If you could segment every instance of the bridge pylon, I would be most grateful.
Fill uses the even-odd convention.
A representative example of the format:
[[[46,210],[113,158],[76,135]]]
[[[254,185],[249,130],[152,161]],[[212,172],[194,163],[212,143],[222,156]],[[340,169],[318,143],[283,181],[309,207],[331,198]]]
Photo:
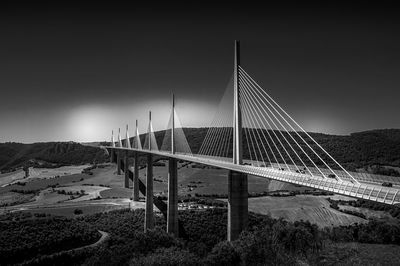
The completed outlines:
[[[120,149],[117,153],[117,175],[121,175],[121,152]],[[118,147],[122,148],[122,143],[121,138],[120,129],[119,127],[118,138]]]
[[[145,222],[144,229],[145,233],[148,229],[150,229],[154,228],[153,197],[153,161],[152,154],[148,152],[147,157],[147,163],[146,184],[146,195],[145,216]],[[148,144],[149,152],[151,149],[151,110],[149,113],[149,121],[148,140]]]
[[[167,218],[167,232],[173,234],[177,237],[179,235],[178,212],[178,181],[177,164],[177,160],[174,158],[169,158],[168,186],[168,195]],[[175,114],[175,107],[174,94],[172,94],[172,107],[171,140],[171,154],[175,154],[175,136],[174,132],[175,126],[175,122],[174,118]]]
[[[139,154],[136,150],[134,153],[134,163],[133,182],[133,193],[132,198],[133,196],[133,201],[139,201]],[[136,120],[136,131],[135,129],[136,135],[134,139],[134,140],[137,143],[136,148],[139,149],[140,140],[138,140],[139,136],[138,127],[138,120]],[[133,148],[135,148],[135,144],[132,144]]]
[[[248,220],[248,187],[247,174],[242,173],[230,170],[228,176],[228,225],[227,230],[228,242],[237,239],[242,231],[247,228]],[[233,163],[236,164],[241,165],[243,160],[242,145],[242,121],[241,110],[239,74],[240,58],[240,43],[236,39],[235,43],[234,54],[234,93],[233,136]]]
[[[111,163],[114,163],[115,159],[114,156],[115,158],[115,150],[113,149],[110,149],[110,159]],[[114,132],[112,129],[111,144],[111,145],[114,149],[115,148]]]
[[[234,103],[233,126],[234,130],[233,139],[233,164],[242,164],[242,155],[243,157],[242,148],[242,118],[241,113],[240,96],[239,89],[240,91],[239,76],[240,54],[240,43],[236,39],[235,43],[234,56]]]
[[[125,175],[124,186],[125,188],[129,188],[129,153],[127,149],[124,153],[124,177]]]
[[[124,162],[125,160],[124,167],[124,172],[125,176],[124,185],[125,188],[129,188],[129,154],[127,150],[126,150],[124,154]],[[125,147],[130,149],[131,147],[130,143],[129,134],[128,123],[126,126],[126,134],[125,143]]]
[[[129,134],[128,123],[126,126],[126,138],[125,147],[130,149],[131,147],[130,139]]]

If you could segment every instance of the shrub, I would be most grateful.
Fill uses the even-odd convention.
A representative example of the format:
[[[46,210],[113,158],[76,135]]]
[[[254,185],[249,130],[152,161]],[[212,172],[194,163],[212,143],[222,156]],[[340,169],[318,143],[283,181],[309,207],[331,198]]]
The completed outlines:
[[[181,249],[176,247],[171,247],[169,248],[160,248],[151,253],[144,257],[133,258],[128,265],[135,266],[147,265],[158,266],[193,266],[200,265],[198,257],[186,250]]]
[[[84,212],[80,209],[75,209],[74,212],[75,215],[79,215],[83,213]]]

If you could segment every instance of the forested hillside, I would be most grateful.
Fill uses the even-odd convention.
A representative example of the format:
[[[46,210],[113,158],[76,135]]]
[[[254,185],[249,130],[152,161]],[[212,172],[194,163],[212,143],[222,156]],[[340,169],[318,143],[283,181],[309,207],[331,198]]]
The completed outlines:
[[[185,265],[189,266],[202,265],[328,265],[398,265],[398,253],[400,241],[400,227],[397,221],[388,222],[372,220],[365,224],[356,224],[322,229],[307,221],[297,221],[293,223],[250,212],[248,229],[236,240],[231,242],[225,241],[227,232],[227,209],[217,209],[179,211],[179,218],[183,225],[184,230],[179,239],[167,233],[165,220],[159,216],[155,217],[156,228],[143,233],[144,209],[139,209],[132,211],[128,209],[94,214],[72,219],[47,218],[31,221],[8,222],[11,220],[21,216],[17,213],[8,214],[5,221],[0,223],[5,234],[3,248],[7,253],[0,255],[2,266],[19,262],[23,265],[118,265]],[[357,249],[361,243],[381,244],[378,247],[393,250],[389,258],[375,250],[369,250],[376,256],[366,262],[353,263],[362,255]],[[58,253],[62,248],[66,249],[95,242],[97,229],[106,232],[111,236],[109,240],[96,247],[68,253]],[[355,247],[349,250],[343,249],[349,244]],[[31,225],[37,225],[40,230],[32,230]],[[18,244],[19,249],[9,249]],[[384,258],[386,263],[380,263]]]
[[[383,129],[354,133],[344,136],[332,135],[317,133],[310,133],[311,136],[339,162],[344,165],[347,169],[352,170],[373,165],[382,165],[400,167],[400,129]],[[100,162],[107,160],[107,156],[103,150],[99,148],[72,142],[51,142],[47,143],[35,143],[31,144],[11,143],[0,143],[0,170],[13,168],[21,166],[32,159],[60,165]],[[198,152],[207,133],[208,128],[184,128],[185,135],[193,153]],[[165,131],[159,131],[155,133],[159,148],[161,147],[164,139]],[[145,134],[141,134],[142,146],[145,142]],[[249,157],[246,148],[244,151],[244,157]],[[246,146],[246,142],[244,137],[244,146]],[[315,146],[315,144],[309,142],[309,144]]]
[[[0,143],[0,170],[6,170],[25,165],[28,163],[38,166],[41,164],[47,167],[52,165],[54,166],[76,164],[99,162],[104,162],[108,156],[102,149],[94,147],[86,146],[73,142],[59,142],[37,143],[29,144],[13,143]]]

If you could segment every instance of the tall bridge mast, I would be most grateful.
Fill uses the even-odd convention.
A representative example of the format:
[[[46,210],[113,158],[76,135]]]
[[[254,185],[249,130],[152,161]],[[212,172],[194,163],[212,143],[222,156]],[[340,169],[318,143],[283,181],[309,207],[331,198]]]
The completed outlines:
[[[240,42],[235,39],[234,60],[234,113],[233,117],[234,119],[233,126],[234,130],[233,137],[233,164],[242,164],[242,121],[240,103],[239,88],[240,90],[239,77],[240,53]]]
[[[247,174],[242,173],[230,170],[228,176],[228,229],[227,234],[229,242],[230,241],[237,239],[242,231],[247,228],[248,220],[248,183]],[[234,59],[234,95],[233,136],[233,164],[242,165],[242,121],[240,103],[240,96],[239,92],[240,88],[239,77],[240,55],[240,45],[239,41],[235,40]]]

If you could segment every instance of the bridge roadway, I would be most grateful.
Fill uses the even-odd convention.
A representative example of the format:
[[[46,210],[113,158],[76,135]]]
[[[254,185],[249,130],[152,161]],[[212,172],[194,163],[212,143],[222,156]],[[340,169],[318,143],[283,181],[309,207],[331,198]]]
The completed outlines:
[[[233,164],[229,158],[218,158],[201,155],[183,154],[178,153],[172,154],[170,152],[151,150],[119,147],[103,146],[103,148],[151,154],[181,160],[193,162],[225,169],[271,179],[312,188],[314,188],[342,195],[379,202],[391,205],[398,205],[400,202],[400,196],[399,189],[364,183],[359,179],[360,185],[347,180],[339,181],[333,178],[324,178],[320,176],[312,176],[305,174],[285,170],[281,170],[269,167],[261,167],[249,165],[241,165]]]

